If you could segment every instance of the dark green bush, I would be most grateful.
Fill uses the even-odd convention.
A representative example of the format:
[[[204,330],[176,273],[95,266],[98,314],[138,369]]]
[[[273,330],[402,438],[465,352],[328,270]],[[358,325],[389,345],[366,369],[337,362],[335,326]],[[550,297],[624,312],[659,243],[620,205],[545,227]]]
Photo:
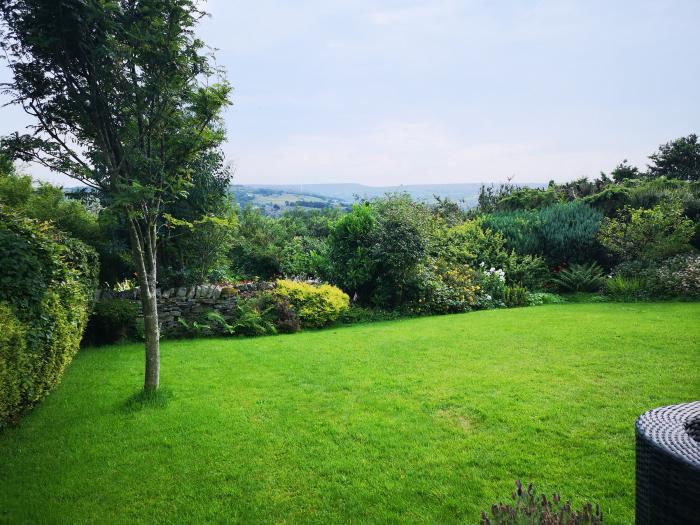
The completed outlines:
[[[355,304],[351,304],[349,308],[340,314],[339,322],[343,324],[350,324],[374,322],[394,320],[409,316],[411,312],[398,310],[384,310],[375,308],[365,307]]]
[[[593,507],[590,503],[586,503],[580,510],[575,510],[570,501],[562,502],[559,494],[555,493],[550,500],[545,494],[537,495],[531,483],[525,492],[519,480],[516,484],[516,490],[511,496],[513,503],[509,504],[500,503],[492,505],[490,516],[482,510],[481,525],[517,525],[521,524],[534,525],[603,525],[603,516],[599,506]]]
[[[78,348],[91,304],[99,268],[95,252],[80,242],[65,236],[48,224],[24,218],[0,206],[0,302],[3,306],[0,318],[0,387],[0,426],[14,420],[22,412],[43,398],[57,382]]]
[[[275,301],[273,309],[274,315],[274,323],[279,333],[291,333],[298,332],[301,328],[301,320],[289,301],[283,298],[280,298]]]
[[[565,263],[580,263],[599,258],[602,254],[597,236],[603,216],[601,212],[580,201],[557,204],[538,210],[493,214],[485,217],[483,225],[503,234],[506,239],[508,248],[521,255],[542,255],[552,267]]]
[[[96,303],[86,329],[85,342],[96,345],[110,344],[124,340],[136,338],[136,323],[138,315],[138,306],[136,302],[122,299],[113,299],[100,301]]]
[[[505,286],[503,301],[506,306],[510,308],[515,307],[528,306],[529,302],[529,296],[527,291],[524,287],[517,285]]]
[[[537,234],[540,245],[540,253],[553,265],[564,263],[580,263],[596,259],[601,250],[597,238],[597,234],[603,217],[602,213],[581,202],[570,202],[549,207],[540,211],[538,218],[539,225]]]

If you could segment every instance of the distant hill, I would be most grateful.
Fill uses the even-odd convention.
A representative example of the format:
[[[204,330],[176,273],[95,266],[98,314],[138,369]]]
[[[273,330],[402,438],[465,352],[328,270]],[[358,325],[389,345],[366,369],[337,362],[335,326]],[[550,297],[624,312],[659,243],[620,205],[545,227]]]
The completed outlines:
[[[435,196],[446,198],[463,203],[464,208],[476,205],[482,183],[440,184],[399,185],[395,186],[370,186],[354,183],[344,183],[340,184],[314,184],[292,185],[235,185],[232,191],[253,192],[264,190],[338,201],[345,204],[353,203],[357,198],[366,199],[383,196],[387,193],[400,192],[408,193],[413,199],[428,202],[433,201]],[[531,183],[523,186],[536,187],[544,187],[545,184]]]

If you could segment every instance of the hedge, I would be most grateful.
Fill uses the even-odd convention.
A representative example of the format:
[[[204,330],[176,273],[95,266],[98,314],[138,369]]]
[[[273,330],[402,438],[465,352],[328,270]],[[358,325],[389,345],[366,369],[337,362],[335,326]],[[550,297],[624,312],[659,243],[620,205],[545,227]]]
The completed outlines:
[[[58,382],[63,372],[78,349],[97,282],[98,266],[96,253],[82,243],[63,234],[48,224],[24,218],[0,205],[0,266],[3,270],[0,276],[0,427],[5,426],[44,397]]]

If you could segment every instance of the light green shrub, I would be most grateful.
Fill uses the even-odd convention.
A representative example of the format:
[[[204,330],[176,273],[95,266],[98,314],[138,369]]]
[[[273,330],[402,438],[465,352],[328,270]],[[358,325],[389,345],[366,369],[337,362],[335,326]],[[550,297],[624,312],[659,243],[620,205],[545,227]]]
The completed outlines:
[[[528,306],[537,306],[549,304],[561,304],[566,302],[563,297],[559,295],[554,293],[544,292],[537,292],[533,293],[528,293]]]
[[[605,291],[608,296],[615,300],[622,301],[633,301],[638,300],[644,296],[647,288],[647,281],[639,277],[626,277],[622,275],[615,275],[605,280]]]
[[[0,303],[3,307],[0,317],[0,388],[0,426],[16,419],[18,415],[44,397],[59,380],[65,368],[78,349],[96,284],[98,266],[95,253],[83,244],[62,234],[49,225],[24,218],[0,206],[0,290]]]
[[[333,285],[324,284],[319,286],[307,283],[283,279],[277,281],[274,293],[277,297],[287,299],[297,313],[303,326],[310,327],[321,327],[336,321],[339,317],[349,306],[349,296]]]
[[[15,316],[10,307],[5,304],[0,303],[0,428],[3,421],[8,421],[17,412],[21,399],[21,383],[24,377],[29,376],[29,357],[26,352],[25,333],[25,328]]]
[[[696,227],[692,220],[688,219],[684,214],[683,208],[679,203],[667,202],[658,205],[651,209],[641,209],[624,208],[617,217],[606,219],[600,230],[599,237],[603,246],[622,261],[632,261],[636,260],[651,261],[658,261],[682,253],[686,253],[692,250],[690,242],[694,235]]]

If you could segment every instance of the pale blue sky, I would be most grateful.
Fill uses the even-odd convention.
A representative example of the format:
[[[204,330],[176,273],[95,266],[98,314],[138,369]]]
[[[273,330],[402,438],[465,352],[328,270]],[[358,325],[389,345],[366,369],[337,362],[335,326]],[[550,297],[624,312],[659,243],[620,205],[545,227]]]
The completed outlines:
[[[224,150],[235,167],[237,183],[274,183],[357,182],[375,185],[499,181],[513,175],[516,182],[560,181],[611,170],[623,157],[642,166],[659,143],[700,129],[700,58],[700,0],[609,1],[300,1],[296,2],[209,0],[206,7],[213,16],[202,24],[200,35],[213,46],[235,89],[233,106],[226,115],[229,138]],[[0,134],[15,130],[24,121],[19,112],[0,109]]]

